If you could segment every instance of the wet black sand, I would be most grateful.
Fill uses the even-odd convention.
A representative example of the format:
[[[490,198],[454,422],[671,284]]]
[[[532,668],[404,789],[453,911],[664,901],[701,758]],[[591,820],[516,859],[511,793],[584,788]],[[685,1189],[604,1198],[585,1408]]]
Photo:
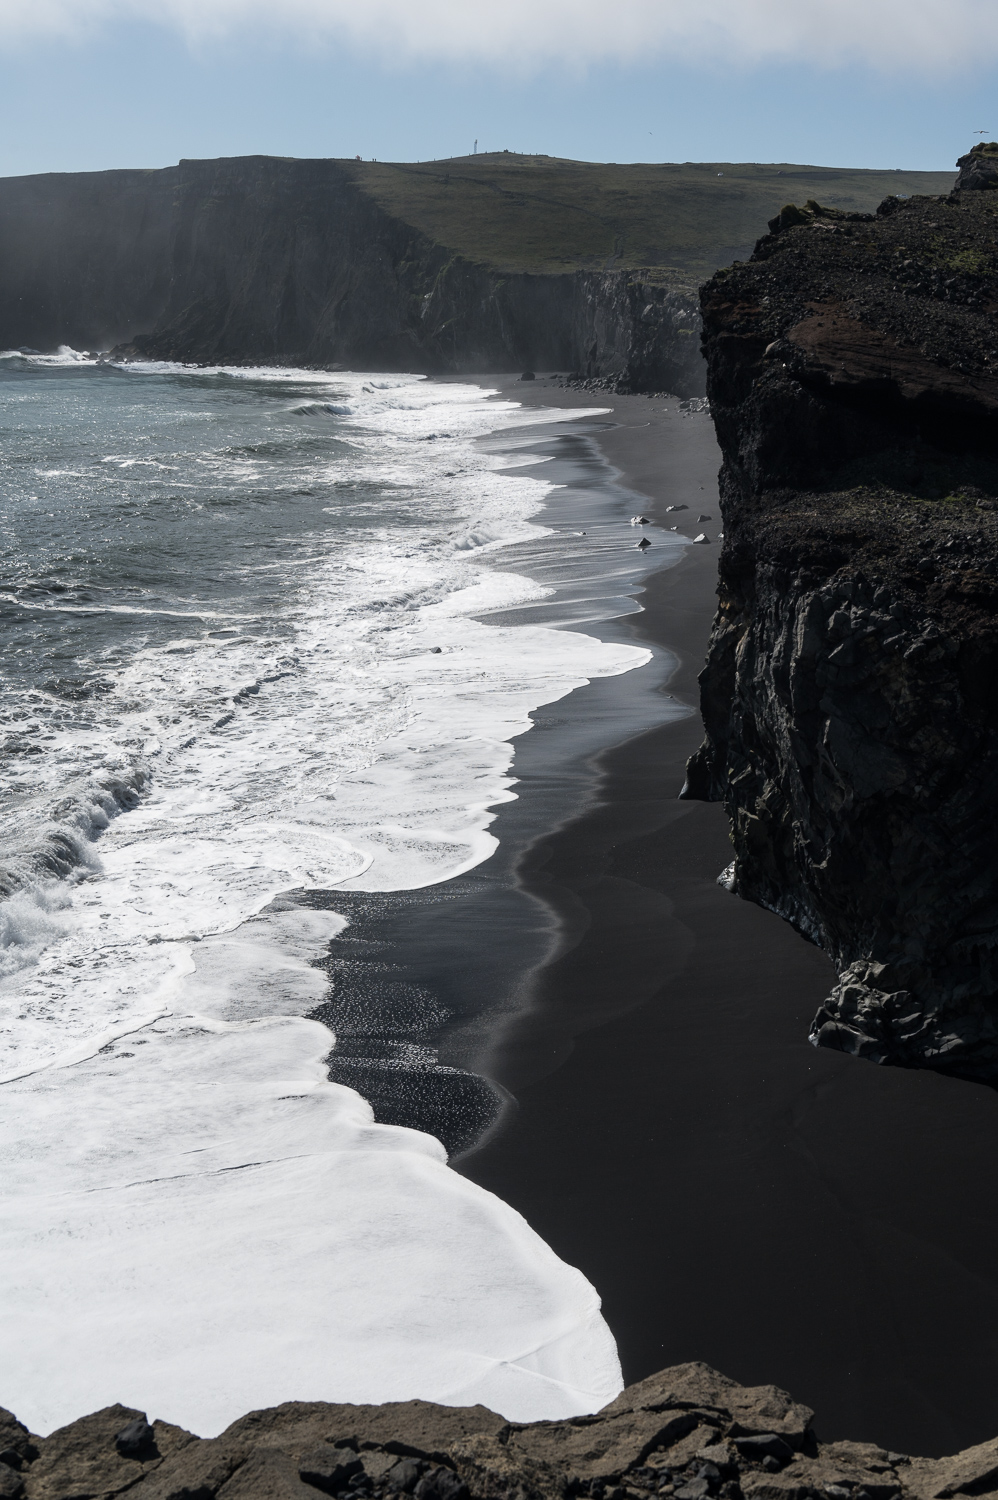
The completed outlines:
[[[500,1038],[523,1038],[523,1055],[534,1057],[532,976],[543,969],[571,924],[518,878],[519,863],[532,845],[599,799],[599,752],[653,725],[691,714],[667,688],[677,661],[669,650],[653,645],[652,660],[639,670],[598,679],[531,713],[532,730],[515,741],[516,796],[495,809],[498,846],[490,858],[464,875],[417,890],[376,893],[343,889],[290,896],[289,903],[328,907],[350,918],[347,929],[333,941],[323,965],[333,983],[329,997],[311,1013],[333,1029],[337,1041],[328,1061],[331,1080],[355,1088],[371,1104],[379,1121],[425,1130],[442,1140],[454,1160],[479,1145],[514,1103],[491,1066]],[[570,620],[604,640],[639,645],[643,616],[635,598],[649,577],[678,562],[687,549],[663,531],[628,525],[639,498],[619,484],[592,439],[607,421],[559,421],[497,434],[486,444],[520,474],[537,474],[558,486],[540,518],[554,534],[512,549],[508,565],[556,588],[549,598],[488,615],[491,624],[548,624]],[[655,539],[645,558],[635,549],[643,532]]]
[[[601,1292],[629,1382],[669,1363],[702,1358],[747,1384],[773,1380],[816,1408],[821,1436],[873,1440],[901,1451],[940,1454],[998,1434],[998,1186],[998,1097],[984,1088],[923,1072],[890,1070],[808,1047],[806,1030],[831,978],[826,959],[774,916],[728,895],[715,882],[730,855],[722,809],[677,801],[686,757],[699,740],[696,718],[686,718],[631,739],[603,756],[600,803],[535,842],[520,862],[520,881],[558,917],[557,949],[530,982],[529,1006],[492,1049],[487,1071],[518,1100],[489,1141],[458,1168],[514,1205],[565,1259],[581,1267]],[[609,397],[618,426],[599,435],[600,447],[664,523],[663,505],[681,498],[716,514],[716,450],[708,418],[660,414],[658,401]],[[712,611],[716,546],[691,549],[679,567],[652,578],[637,628],[679,652],[671,690],[693,704]],[[591,405],[593,398],[557,395],[541,382],[516,392],[527,400]]]

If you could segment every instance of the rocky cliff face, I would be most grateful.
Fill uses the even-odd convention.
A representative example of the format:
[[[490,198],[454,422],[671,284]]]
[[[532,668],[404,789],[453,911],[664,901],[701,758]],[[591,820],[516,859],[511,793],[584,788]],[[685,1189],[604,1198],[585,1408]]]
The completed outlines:
[[[956,185],[956,189],[991,190],[998,188],[998,142],[981,142],[974,146],[970,153],[958,159],[957,164],[959,170]]]
[[[79,349],[104,349],[153,327],[167,301],[170,281],[170,254],[179,168],[155,172],[129,171],[46,175],[6,179],[0,183],[0,349],[25,346],[50,352],[63,343]]]
[[[702,291],[709,396],[723,453],[719,607],[701,686],[707,740],[690,764],[687,795],[725,801],[732,823],[731,889],[780,913],[830,953],[840,978],[814,1023],[812,1041],[882,1062],[929,1066],[998,1084],[998,693],[998,201],[997,146],[985,146],[962,159],[961,186],[948,198],[887,199],[875,216],[840,215],[814,204],[784,208],[748,263],[717,274]]]
[[[579,354],[572,367],[587,378],[595,377],[619,392],[666,391],[689,397],[705,392],[705,367],[699,352],[700,314],[693,298],[625,272],[578,272],[573,279],[573,347]]]
[[[361,1500],[563,1500],[583,1494],[598,1500],[714,1500],[938,1500],[998,1493],[998,1439],[938,1461],[887,1452],[870,1443],[820,1443],[811,1427],[813,1413],[774,1386],[742,1387],[702,1363],[670,1368],[630,1388],[596,1416],[530,1424],[511,1423],[482,1407],[452,1408],[421,1401],[365,1406],[291,1402],[242,1417],[217,1438],[206,1440],[120,1404],[85,1417],[43,1438],[33,1438],[11,1414],[0,1410],[0,1493],[9,1500],[108,1500],[128,1490],[146,1500],[316,1500],[316,1494]]]
[[[363,191],[346,163],[257,157],[187,162],[161,172],[117,172],[11,179],[0,186],[0,346],[51,348],[63,343],[85,348],[125,345],[136,354],[198,362],[262,362],[436,372],[486,372],[524,368],[589,369],[628,389],[667,389],[690,396],[703,390],[703,368],[695,335],[700,319],[694,299],[643,282],[634,272],[580,272],[560,275],[505,274],[471,263],[384,210]]]

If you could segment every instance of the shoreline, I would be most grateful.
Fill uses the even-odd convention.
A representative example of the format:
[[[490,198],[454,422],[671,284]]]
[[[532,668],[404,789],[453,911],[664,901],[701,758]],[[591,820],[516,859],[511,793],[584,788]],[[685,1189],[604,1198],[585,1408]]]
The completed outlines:
[[[498,1082],[492,1061],[498,1038],[529,1027],[531,976],[543,967],[562,938],[563,921],[517,880],[516,867],[529,848],[572,820],[581,807],[598,803],[601,754],[622,740],[690,712],[667,687],[677,661],[667,645],[646,639],[640,629],[643,592],[652,576],[673,570],[688,550],[648,526],[655,551],[636,555],[638,532],[626,524],[639,498],[620,483],[608,461],[594,450],[593,436],[608,420],[604,417],[531,427],[501,426],[480,440],[495,455],[517,460],[507,472],[555,485],[536,520],[548,533],[490,561],[496,571],[527,575],[548,586],[548,597],[492,611],[479,618],[498,625],[539,625],[581,632],[607,643],[639,647],[650,659],[611,676],[596,676],[530,712],[531,728],[513,738],[512,798],[494,804],[489,833],[499,840],[491,856],[473,869],[427,886],[381,892],[341,890],[289,894],[288,903],[337,911],[350,921],[320,964],[332,983],[332,995],[309,1013],[337,1035],[329,1061],[329,1079],[355,1089],[374,1107],[378,1122],[422,1129],[444,1141],[452,1163],[475,1150],[516,1105],[511,1089]],[[419,1020],[434,1013],[439,1019],[428,1033]],[[574,544],[580,525],[590,540]],[[592,399],[577,404],[591,411]]]
[[[676,1361],[703,1360],[748,1384],[773,1380],[821,1412],[821,1437],[877,1442],[900,1451],[943,1454],[990,1438],[998,1390],[998,1279],[990,1249],[998,1236],[998,1201],[987,1170],[998,1151],[998,1097],[983,1087],[927,1072],[884,1068],[807,1045],[809,1023],[834,978],[827,959],[774,914],[728,895],[715,881],[731,856],[721,806],[676,801],[688,755],[701,742],[698,715],[629,738],[602,755],[599,803],[535,844],[521,863],[522,885],[558,915],[561,949],[535,976],[531,1027],[508,1040],[492,1061],[495,1077],[518,1098],[501,1131],[457,1168],[516,1207],[562,1258],[579,1267],[600,1293],[629,1383]],[[708,417],[670,418],[680,443],[659,445],[646,397],[608,397],[617,423],[595,439],[624,484],[647,496],[646,514],[662,523],[676,485],[713,482],[694,477],[697,428],[713,438]],[[693,705],[714,605],[717,548],[692,548],[679,566],[649,578],[635,630],[677,650],[681,661],[667,689]],[[533,404],[581,405],[593,397],[511,380],[501,390]]]
[[[695,689],[714,606],[717,456],[709,418],[661,414],[661,398],[607,396],[610,416],[565,426],[563,450],[586,449],[593,474],[667,526],[666,503],[688,503],[678,522],[692,536],[700,503],[711,516],[712,546],[687,548],[677,566],[654,569],[622,592],[640,595],[639,611],[601,619],[593,634],[653,646],[659,664],[596,680],[533,712],[533,730],[514,739],[518,799],[496,805],[497,853],[464,876],[412,891],[376,893],[328,891],[290,903],[350,910],[353,926],[335,942],[363,1009],[380,983],[387,1003],[380,1060],[396,1070],[421,1049],[450,1088],[448,1120],[472,1139],[482,1134],[481,1104],[507,1106],[484,1122],[487,1138],[453,1163],[468,1180],[492,1191],[599,1291],[630,1382],[682,1360],[706,1360],[748,1384],[776,1381],[822,1412],[820,1437],[875,1441],[909,1453],[946,1453],[992,1437],[998,1380],[998,1277],[991,1263],[998,1213],[988,1167],[998,1148],[998,1100],[990,1090],[936,1074],[884,1068],[807,1046],[808,1024],[832,982],[828,961],[773,914],[728,895],[716,882],[731,853],[722,808],[677,800],[688,754],[701,742]],[[500,395],[568,411],[597,404],[593,395],[509,378]],[[434,1029],[393,1027],[406,986]],[[532,435],[500,428],[484,441],[521,449]],[[321,1348],[320,1324],[312,1317],[303,1333]],[[409,1114],[399,1122],[440,1133]]]
[[[603,1407],[620,1389],[619,1363],[593,1287],[549,1250],[516,1211],[450,1170],[438,1139],[375,1125],[362,1095],[327,1082],[330,1031],[301,1014],[324,996],[322,978],[309,964],[340,924],[300,911],[289,921],[277,901],[256,921],[243,921],[235,952],[227,934],[195,950],[194,983],[171,995],[172,1010],[89,1045],[89,1055],[9,1085],[6,1111],[14,1173],[8,1186],[8,1404],[43,1432],[122,1397],[199,1431],[215,1432],[243,1412],[290,1398],[480,1402],[514,1419],[556,1418]],[[429,744],[440,757],[415,767],[430,789],[410,798],[405,779],[358,792],[355,802],[426,829],[429,856],[442,844],[445,862],[415,864],[416,877],[463,868],[447,834],[472,822],[470,852],[485,851],[483,806],[506,796],[510,733],[527,726],[527,705],[568,695],[574,684],[647,661],[648,654],[546,629],[490,632],[471,620],[447,627],[445,620],[415,634],[413,695],[428,727],[398,737],[411,755]],[[522,461],[473,453],[471,441],[506,423],[475,388],[451,392],[437,386],[402,407],[431,415],[385,420],[385,431],[456,442],[411,452],[410,489],[432,500],[462,464],[469,475],[450,523],[446,503],[429,535],[444,554],[443,587],[453,583],[449,552],[457,551],[456,582],[474,585],[478,569],[464,566],[469,543],[524,536],[505,566],[516,567],[525,554],[576,584],[570,603],[594,592],[613,603],[650,569],[628,524],[628,497],[580,493],[582,513],[597,516],[588,544],[573,539],[588,524],[567,494],[559,531],[541,546],[525,521],[544,499],[545,485],[491,477],[497,467]],[[423,989],[396,1031],[395,1062],[426,1054],[442,1010]],[[329,718],[309,717],[293,699],[291,723],[265,713],[264,729],[283,728],[291,753],[312,732],[335,753]],[[498,587],[476,587],[459,603],[487,612],[541,592],[497,576]],[[376,610],[399,578],[391,557],[380,572],[377,540],[366,572]],[[393,624],[410,625],[412,605],[428,599],[419,551]],[[435,645],[469,652],[465,670],[442,682],[438,717]],[[390,1023],[399,994],[396,947],[380,967]],[[100,984],[100,970],[76,967],[69,981]],[[363,1022],[370,991],[356,985],[354,1015]],[[426,945],[439,966],[439,927]],[[256,429],[258,398],[242,404]],[[379,464],[387,443],[378,430],[373,438]],[[430,690],[422,692],[422,662],[432,669]],[[278,424],[301,425],[294,407]],[[321,654],[309,675],[325,673]]]

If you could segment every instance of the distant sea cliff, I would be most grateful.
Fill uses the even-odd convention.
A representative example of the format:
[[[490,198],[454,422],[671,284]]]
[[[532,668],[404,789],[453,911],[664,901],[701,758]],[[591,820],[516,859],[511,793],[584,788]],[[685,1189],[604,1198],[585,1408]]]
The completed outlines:
[[[491,372],[538,368],[576,371],[624,390],[666,390],[694,396],[705,388],[695,292],[644,280],[632,271],[595,269],[555,273],[505,272],[474,263],[381,207],[344,163],[254,157],[183,163],[160,171],[123,171],[9,179],[0,186],[0,341],[6,347],[111,349],[136,356],[197,362],[272,363],[434,373]]]
[[[162,170],[53,174],[0,179],[0,348],[111,350],[184,361],[282,364],[450,374],[570,370],[606,389],[697,395],[704,391],[697,286],[718,267],[749,253],[758,228],[793,189],[849,210],[873,208],[886,192],[942,192],[951,186],[950,174],[725,163],[599,164],[502,152],[438,162],[394,163],[252,157],[185,162]]]

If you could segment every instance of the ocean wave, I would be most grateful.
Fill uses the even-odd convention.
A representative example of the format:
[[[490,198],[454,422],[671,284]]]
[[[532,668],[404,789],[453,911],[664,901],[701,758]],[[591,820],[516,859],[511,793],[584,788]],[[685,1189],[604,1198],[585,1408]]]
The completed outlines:
[[[335,416],[349,416],[353,414],[353,408],[347,405],[328,402],[311,401],[289,408],[292,414],[298,416],[328,415]]]
[[[121,573],[93,603],[47,595],[16,604],[23,651],[43,651],[45,674],[8,696],[12,730],[5,835],[11,892],[2,907],[9,968],[0,978],[0,1020],[10,1081],[0,1093],[0,1140],[19,1177],[4,1265],[24,1295],[2,1314],[11,1339],[10,1399],[40,1431],[111,1400],[127,1399],[209,1432],[243,1410],[286,1398],[482,1400],[513,1417],[561,1416],[603,1405],[621,1384],[615,1352],[590,1284],[556,1257],[512,1210],[446,1168],[442,1146],[422,1133],[377,1125],[355,1091],[325,1079],[333,1032],[304,1015],[328,1000],[328,979],[316,964],[344,918],[293,908],[295,891],[419,889],[475,867],[495,850],[494,808],[514,796],[512,740],[531,727],[530,713],[596,676],[623,673],[648,660],[647,651],[540,624],[508,623],[501,612],[549,600],[556,587],[515,570],[516,543],[549,544],[554,573],[575,567],[565,539],[537,521],[552,487],[474,442],[503,422],[529,428],[550,415],[486,401],[478,388],[332,372],[226,369],[216,391],[201,369],[151,362],[121,367],[135,378],[159,378],[132,439],[120,405],[103,417],[117,435],[95,447],[64,522],[36,497],[40,551],[62,558],[65,529],[97,509],[92,568],[108,568],[112,536]],[[254,401],[258,386],[319,392],[340,446],[295,457],[287,401]],[[179,464],[204,501],[195,523],[186,504],[150,512],[155,465]],[[227,451],[278,432],[271,469],[235,474],[208,442],[218,432]],[[107,685],[91,698],[42,690],[59,675]],[[57,412],[93,411],[74,386]],[[145,573],[160,556],[182,583]],[[154,407],[173,393],[167,420],[155,430]],[[627,577],[649,564],[628,548]],[[305,444],[325,425],[296,424]],[[416,1069],[426,1060],[408,1051],[398,1065]]]
[[[96,365],[102,357],[98,354],[77,350],[67,345],[60,345],[55,353],[46,353],[25,348],[0,351],[0,360],[22,362],[26,367],[45,368],[58,368],[87,365]]]
[[[149,781],[148,766],[140,762],[120,773],[110,773],[105,779],[64,795],[39,818],[38,807],[19,808],[10,814],[0,855],[0,921],[5,911],[5,899],[31,886],[58,878],[74,877],[82,871],[97,873],[102,869],[94,842],[109,827],[112,819],[136,807]],[[0,925],[0,951],[7,948],[5,929]],[[0,973],[10,972],[0,952]]]

